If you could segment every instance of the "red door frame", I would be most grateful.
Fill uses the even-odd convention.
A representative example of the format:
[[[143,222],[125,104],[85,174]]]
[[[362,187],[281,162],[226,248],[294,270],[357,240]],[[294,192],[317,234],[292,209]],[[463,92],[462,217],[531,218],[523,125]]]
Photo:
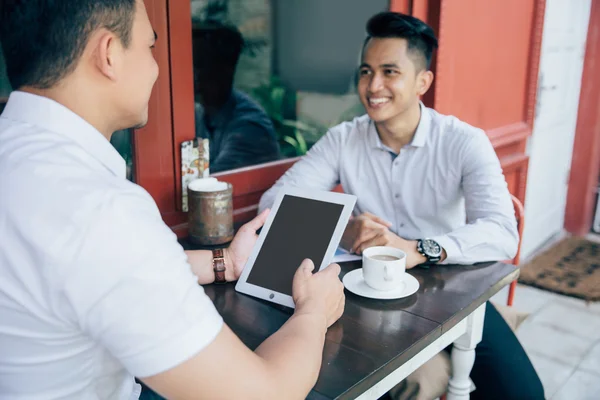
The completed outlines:
[[[576,235],[585,235],[590,231],[595,209],[595,197],[600,171],[600,2],[592,1],[588,30],[583,73],[573,154],[568,187],[567,203],[565,213],[565,229],[569,232]]]
[[[160,74],[152,93],[149,106],[149,121],[146,127],[135,131],[134,136],[135,178],[137,183],[146,189],[156,201],[164,221],[180,237],[187,235],[187,213],[181,212],[181,193],[180,143],[194,138],[195,132],[193,86],[191,6],[190,0],[145,0],[150,20],[159,38],[155,50],[155,57],[160,67]],[[234,222],[240,223],[248,220],[256,214],[257,204],[263,192],[298,159],[294,158],[256,166],[215,174],[220,179],[233,184]]]

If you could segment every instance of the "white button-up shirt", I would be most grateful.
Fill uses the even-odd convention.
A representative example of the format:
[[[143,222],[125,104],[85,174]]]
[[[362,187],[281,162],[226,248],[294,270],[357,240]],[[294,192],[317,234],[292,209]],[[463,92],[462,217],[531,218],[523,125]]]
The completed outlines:
[[[515,255],[519,239],[511,200],[499,161],[485,132],[450,116],[443,115],[421,105],[421,119],[412,141],[396,155],[391,149],[382,144],[373,121],[366,115],[334,127],[268,191],[261,197],[260,210],[272,206],[277,191],[285,184],[300,187],[329,190],[341,183],[344,191],[358,196],[354,215],[370,212],[391,222],[393,232],[406,239],[432,238],[443,246],[447,254],[446,263],[467,263],[511,259]]]
[[[153,200],[145,190],[125,179],[125,163],[108,141],[88,123],[63,106],[46,98],[14,91],[0,119],[0,397],[15,399],[130,399],[139,397],[139,385],[135,384],[133,376],[146,377],[165,371],[190,358],[213,340],[222,327],[222,320],[192,273],[185,254],[172,231],[164,224]]]

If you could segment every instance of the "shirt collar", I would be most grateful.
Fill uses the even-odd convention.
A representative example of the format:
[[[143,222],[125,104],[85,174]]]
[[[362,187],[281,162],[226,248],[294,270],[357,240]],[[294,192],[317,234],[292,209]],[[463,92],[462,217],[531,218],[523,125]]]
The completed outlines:
[[[48,98],[20,91],[13,91],[1,116],[11,120],[27,123],[66,137],[73,141],[108,169],[115,176],[125,179],[126,175],[126,168],[125,161],[111,144],[101,133],[85,120],[61,104]]]
[[[420,120],[412,140],[409,144],[409,146],[416,147],[424,147],[426,143],[428,134],[431,126],[431,116],[428,108],[420,101],[420,107],[421,113]],[[375,126],[374,122],[371,119],[368,130],[369,142],[371,147],[390,151],[390,149],[382,143]]]

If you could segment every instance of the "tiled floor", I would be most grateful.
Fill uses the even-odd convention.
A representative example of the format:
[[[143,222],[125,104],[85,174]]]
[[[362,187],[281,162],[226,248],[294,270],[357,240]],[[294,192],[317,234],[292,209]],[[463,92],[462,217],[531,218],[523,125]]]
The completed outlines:
[[[514,307],[518,310],[531,313],[518,330],[517,335],[531,359],[543,383],[547,399],[556,400],[600,400],[600,302],[587,304],[582,300],[556,294],[522,285],[518,285],[514,300]],[[506,303],[507,287],[492,299],[502,304]],[[598,236],[591,236],[591,240],[600,240]]]

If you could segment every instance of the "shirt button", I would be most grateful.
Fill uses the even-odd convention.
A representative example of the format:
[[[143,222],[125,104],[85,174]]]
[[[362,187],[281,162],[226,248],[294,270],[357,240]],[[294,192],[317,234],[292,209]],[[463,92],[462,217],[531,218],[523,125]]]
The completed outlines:
[[[405,224],[404,223],[400,223],[400,227],[404,227]]]
[[[395,198],[400,198],[400,194],[398,193],[396,193],[395,196]]]

